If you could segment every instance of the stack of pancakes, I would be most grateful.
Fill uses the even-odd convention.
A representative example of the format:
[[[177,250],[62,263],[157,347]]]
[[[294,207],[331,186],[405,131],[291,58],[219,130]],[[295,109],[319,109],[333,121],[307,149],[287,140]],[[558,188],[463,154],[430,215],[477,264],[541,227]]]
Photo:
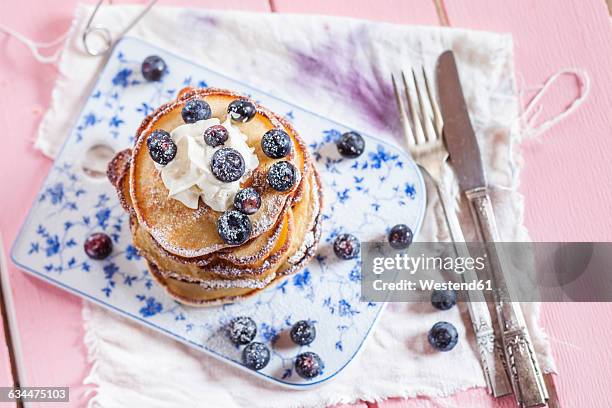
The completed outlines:
[[[168,132],[184,124],[180,110],[190,99],[203,99],[210,105],[213,117],[225,122],[229,104],[236,99],[249,99],[230,91],[212,88],[200,89],[187,88],[182,90],[176,100],[162,106],[145,119],[138,130],[133,148],[119,152],[109,164],[108,177],[117,190],[121,204],[130,216],[133,243],[147,261],[150,273],[173,297],[183,303],[201,306],[220,303],[228,303],[257,292],[279,279],[298,270],[312,257],[320,235],[321,187],[318,175],[303,142],[293,127],[282,118],[250,100],[258,108],[255,117],[246,123],[234,123],[247,137],[247,144],[254,149],[260,164],[240,187],[254,187],[261,195],[262,207],[254,214],[249,216],[252,226],[251,238],[242,245],[232,246],[225,243],[218,234],[217,221],[221,213],[213,210],[200,199],[198,209],[190,209],[177,200],[168,197],[168,192],[147,150],[146,139],[153,130],[162,129]],[[263,134],[274,128],[284,129],[292,139],[292,150],[284,160],[290,161],[299,171],[299,179],[291,190],[282,193],[273,189],[266,182],[268,168],[277,161],[263,154],[260,144]]]

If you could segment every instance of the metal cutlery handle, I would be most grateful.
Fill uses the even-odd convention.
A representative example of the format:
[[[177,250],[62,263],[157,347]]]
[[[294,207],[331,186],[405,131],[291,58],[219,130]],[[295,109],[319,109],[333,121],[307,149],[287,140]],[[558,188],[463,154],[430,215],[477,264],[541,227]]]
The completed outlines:
[[[486,188],[478,188],[464,192],[470,203],[473,216],[483,241],[491,246],[493,250],[489,252],[490,275],[495,288],[494,292],[495,306],[502,332],[502,342],[511,384],[519,405],[523,407],[545,406],[548,396],[541,370],[538,363],[530,336],[526,328],[525,320],[519,303],[511,301],[508,285],[509,280],[503,276],[507,272],[504,265],[503,254],[496,245],[500,240],[494,214],[488,193]]]
[[[483,291],[468,291],[467,305],[476,340],[476,344],[489,391],[496,397],[504,396],[512,393],[504,361],[505,357],[500,342],[500,337],[495,333],[491,316]],[[467,259],[470,255],[459,221],[449,197],[436,182],[438,192],[455,252],[457,257]],[[467,269],[462,275],[463,280],[467,282],[479,280],[477,274],[472,269]]]

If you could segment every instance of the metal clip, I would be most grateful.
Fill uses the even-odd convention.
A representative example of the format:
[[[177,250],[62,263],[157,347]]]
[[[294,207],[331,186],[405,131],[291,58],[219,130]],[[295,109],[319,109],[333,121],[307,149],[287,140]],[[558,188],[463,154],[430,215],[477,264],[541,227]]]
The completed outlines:
[[[92,56],[98,56],[103,55],[113,48],[114,44],[122,37],[143,18],[158,0],[151,0],[139,14],[130,22],[126,28],[121,31],[116,40],[113,40],[110,30],[106,27],[102,25],[95,25],[93,24],[95,17],[105,0],[99,0],[89,18],[82,36],[82,41],[85,51]],[[97,37],[98,39],[98,47],[93,43],[93,39]],[[111,0],[109,0],[109,4],[113,4]]]

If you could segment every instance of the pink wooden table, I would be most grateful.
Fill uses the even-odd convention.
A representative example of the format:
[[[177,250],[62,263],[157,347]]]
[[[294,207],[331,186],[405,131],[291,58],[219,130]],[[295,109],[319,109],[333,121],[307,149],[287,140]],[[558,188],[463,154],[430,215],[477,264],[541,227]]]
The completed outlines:
[[[592,90],[587,102],[578,112],[543,136],[542,143],[532,141],[522,144],[525,163],[520,190],[525,196],[525,222],[535,240],[612,240],[612,216],[609,209],[612,201],[612,165],[609,157],[612,150],[612,99],[610,88],[612,81],[612,32],[605,0],[446,0],[446,11],[452,26],[513,33],[516,47],[516,72],[527,88],[538,85],[552,73],[567,66],[587,69],[592,81]],[[53,66],[43,66],[34,61],[25,47],[0,33],[0,190],[0,226],[6,254],[51,163],[31,146],[39,121],[49,102],[57,71]],[[14,294],[29,386],[71,386],[71,402],[66,406],[83,406],[86,402],[82,382],[89,369],[83,338],[81,300],[30,277],[10,264],[9,271]],[[557,379],[558,392],[565,407],[609,407],[612,396],[612,365],[610,339],[612,320],[612,304],[543,304],[542,323],[549,333],[560,374]],[[186,5],[270,12],[287,12],[344,15],[405,24],[440,25],[433,0],[361,0],[235,0],[165,1],[160,4]],[[0,3],[0,22],[38,40],[50,40],[65,32],[69,26],[76,1],[5,0]],[[418,399],[393,401],[380,405],[386,407],[464,406],[512,406],[511,399],[495,403],[481,390],[470,390],[441,401]],[[577,83],[569,79],[546,99],[550,112],[563,107],[577,92]],[[0,386],[12,384],[5,344],[0,344]]]

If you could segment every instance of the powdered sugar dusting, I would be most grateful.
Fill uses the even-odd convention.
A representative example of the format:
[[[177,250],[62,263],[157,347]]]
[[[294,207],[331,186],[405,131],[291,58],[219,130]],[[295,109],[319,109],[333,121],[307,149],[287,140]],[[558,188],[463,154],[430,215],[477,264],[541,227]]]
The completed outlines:
[[[186,249],[182,247],[179,247],[172,243],[166,238],[170,229],[171,228],[166,227],[162,228],[158,227],[148,229],[152,237],[165,249],[173,254],[189,258],[194,258],[210,254],[229,246],[221,243],[211,245],[203,249],[198,250],[192,249]]]
[[[227,260],[235,264],[240,265],[247,264],[251,264],[262,258],[266,254],[270,251],[277,241],[283,228],[281,223],[276,229],[274,233],[268,240],[264,246],[257,252],[248,256],[236,256],[233,252],[223,253],[219,253],[218,256],[221,259]]]
[[[256,218],[252,226],[252,232],[253,236],[258,236],[263,233],[269,230],[277,221],[278,217],[271,216],[274,214],[281,214],[282,210],[286,203],[287,198],[285,196],[277,195],[271,197],[267,200],[265,208],[261,207],[259,211],[264,211],[263,215]]]
[[[219,275],[231,278],[236,277],[240,277],[244,275],[260,275],[264,273],[270,269],[271,264],[270,260],[265,260],[260,267],[256,268],[239,268],[233,267],[226,265],[214,265],[211,269],[211,271]]]
[[[164,277],[173,279],[198,285],[201,289],[206,290],[231,289],[234,288],[247,288],[260,289],[265,287],[276,277],[276,273],[271,273],[265,276],[261,279],[248,278],[242,279],[235,279],[231,280],[223,279],[201,280],[189,277],[173,272],[164,273],[161,269],[160,272]]]
[[[294,264],[300,261],[304,257],[307,250],[313,245],[314,241],[314,235],[312,231],[309,231],[305,236],[302,244],[295,254],[291,256],[288,260],[289,263]]]
[[[313,241],[312,245],[303,251],[303,257],[295,263],[288,268],[281,272],[281,275],[290,275],[294,273],[301,268],[314,256],[316,252],[316,248],[320,238],[321,234],[320,221],[318,216],[317,218],[317,222],[313,231],[311,231],[313,237]]]
[[[315,226],[319,220],[321,193],[318,179],[316,173],[313,177],[313,182],[311,187],[312,191],[312,197],[315,197],[311,201],[312,210],[311,208],[312,220],[308,227],[310,230],[305,236],[302,244],[295,254],[288,259],[288,263],[295,264],[301,260],[305,256],[309,249],[313,247],[317,240],[313,231],[315,231]]]

